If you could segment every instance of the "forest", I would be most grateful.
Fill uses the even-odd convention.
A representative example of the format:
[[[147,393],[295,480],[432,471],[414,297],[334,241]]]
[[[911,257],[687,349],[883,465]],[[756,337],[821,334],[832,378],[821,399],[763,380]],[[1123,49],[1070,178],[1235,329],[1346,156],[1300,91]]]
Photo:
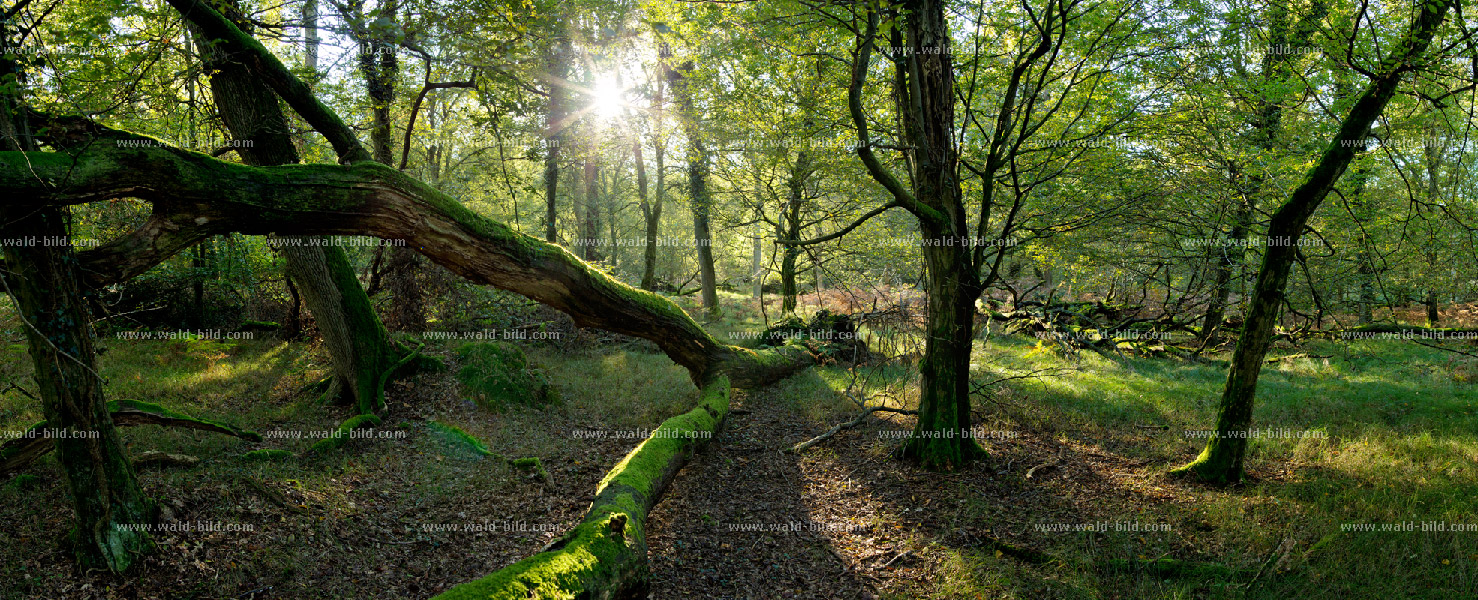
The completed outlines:
[[[1478,164],[1478,16],[1447,0],[0,0],[0,599],[905,599],[1478,598]]]

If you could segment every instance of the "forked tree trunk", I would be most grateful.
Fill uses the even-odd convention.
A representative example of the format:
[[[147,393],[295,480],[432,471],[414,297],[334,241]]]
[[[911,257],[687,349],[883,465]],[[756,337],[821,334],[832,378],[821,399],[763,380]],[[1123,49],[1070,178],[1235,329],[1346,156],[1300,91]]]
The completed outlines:
[[[1297,246],[1307,222],[1344,172],[1369,134],[1372,125],[1392,98],[1404,73],[1416,66],[1450,7],[1448,0],[1428,0],[1417,6],[1417,15],[1406,37],[1381,64],[1381,70],[1354,104],[1320,159],[1309,171],[1304,181],[1290,196],[1289,200],[1273,214],[1269,229],[1269,238],[1244,327],[1231,361],[1231,369],[1221,399],[1215,433],[1196,460],[1172,472],[1208,482],[1224,484],[1242,480],[1257,382],[1265,355],[1270,345],[1286,285],[1297,251]]]
[[[676,77],[675,71],[666,63],[670,56],[670,49],[663,44],[657,51],[660,64],[659,75],[654,81],[655,88],[650,112],[655,150],[655,201],[649,208],[643,199],[643,211],[645,219],[645,241],[643,257],[643,270],[641,290],[654,291],[656,284],[656,275],[657,245],[660,228],[660,221],[665,199],[666,188],[665,181],[665,86]],[[637,158],[640,170],[640,139],[637,143]]]

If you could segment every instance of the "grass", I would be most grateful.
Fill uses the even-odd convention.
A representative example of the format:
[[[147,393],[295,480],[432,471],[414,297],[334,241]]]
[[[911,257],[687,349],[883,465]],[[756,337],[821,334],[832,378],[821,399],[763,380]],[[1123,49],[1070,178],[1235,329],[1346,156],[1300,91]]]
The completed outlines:
[[[1210,428],[1225,375],[1224,364],[1141,358],[1114,360],[1089,352],[1067,358],[1031,339],[999,335],[977,346],[973,370],[981,382],[1046,369],[1052,374],[1005,382],[979,408],[991,428],[1022,430],[1141,464],[1110,490],[1119,500],[1103,504],[1116,520],[1168,524],[1168,532],[1053,533],[1040,536],[1041,549],[1068,558],[1068,565],[1032,567],[1006,557],[929,542],[939,558],[933,580],[908,594],[911,598],[1478,598],[1478,532],[1420,532],[1421,522],[1478,523],[1478,360],[1399,341],[1312,342],[1297,351],[1333,357],[1268,364],[1261,378],[1254,422],[1258,428],[1320,433],[1319,437],[1256,439],[1249,446],[1249,483],[1227,490],[1168,481],[1164,471],[1192,459],[1204,443],[1183,433]],[[427,427],[433,421],[456,427],[508,457],[537,456],[556,467],[587,469],[594,478],[606,469],[572,446],[568,428],[645,429],[691,408],[698,395],[686,373],[663,355],[612,349],[584,349],[568,352],[532,344],[524,352],[559,387],[559,405],[489,412],[466,400],[405,421],[406,407],[398,404],[384,428],[406,433],[406,439],[351,445],[344,451],[305,461],[255,462],[239,458],[250,446],[229,437],[153,427],[124,428],[122,434],[131,451],[162,450],[206,458],[199,469],[150,471],[143,481],[151,495],[191,494],[219,520],[252,520],[247,481],[273,482],[320,519],[364,514],[364,495],[403,495],[416,510],[465,511],[472,497],[479,502],[521,490],[520,475],[499,462],[454,457]],[[323,353],[306,345],[262,340],[104,340],[100,366],[110,398],[133,398],[257,431],[331,429],[344,415],[290,392],[327,371]],[[905,404],[916,402],[914,370],[897,365],[855,371],[829,364],[780,382],[771,395],[819,430],[857,413],[843,392],[888,393]],[[42,481],[0,488],[4,516],[22,525],[0,538],[10,548],[44,547],[54,560],[65,523],[32,508],[66,505],[52,457],[33,468]],[[1255,569],[1280,547],[1287,556],[1252,590],[1214,582],[1095,572],[1089,565],[1100,559],[1175,556]],[[271,578],[290,596],[313,568],[319,547],[288,542],[233,556],[246,568],[198,590],[207,596]],[[17,598],[64,585],[55,571],[29,570],[15,555],[0,552],[0,580],[11,581]],[[728,295],[724,317],[707,325],[720,340],[731,332],[763,329],[763,319],[753,304]],[[13,389],[0,394],[0,429],[22,429],[41,419],[34,401]],[[23,343],[0,344],[0,375],[26,386],[29,363]],[[973,501],[960,503],[962,523],[996,522],[998,506]],[[1349,524],[1409,523],[1418,531],[1344,532]],[[309,594],[353,595],[358,584],[346,579]],[[265,446],[302,452],[313,440],[278,440]]]
[[[1299,351],[1335,355],[1328,359],[1295,359],[1266,366],[1260,381],[1253,427],[1313,433],[1319,437],[1257,439],[1250,443],[1248,468],[1254,478],[1244,486],[1224,490],[1166,481],[1164,471],[1192,459],[1205,443],[1182,432],[1211,429],[1225,373],[1224,366],[1154,359],[1110,360],[1087,351],[1071,361],[1027,339],[1004,337],[976,347],[984,378],[1052,368],[1066,369],[1052,376],[1011,382],[1001,393],[1012,402],[998,411],[1007,422],[1128,458],[1146,459],[1146,486],[1173,490],[1176,501],[1124,506],[1122,520],[1169,524],[1171,533],[1053,533],[1050,550],[1080,563],[1069,569],[1024,569],[996,557],[953,551],[931,597],[1034,597],[1237,598],[1466,598],[1478,595],[1478,532],[1421,532],[1421,522],[1478,524],[1478,390],[1469,376],[1476,360],[1400,341],[1313,342]],[[1157,558],[1177,547],[1201,552],[1205,560],[1256,570],[1269,555],[1287,555],[1255,589],[1143,576],[1088,576],[1081,566],[1100,558]],[[1352,524],[1414,523],[1417,531],[1346,532]],[[1169,431],[1147,433],[1139,425],[1168,426]]]

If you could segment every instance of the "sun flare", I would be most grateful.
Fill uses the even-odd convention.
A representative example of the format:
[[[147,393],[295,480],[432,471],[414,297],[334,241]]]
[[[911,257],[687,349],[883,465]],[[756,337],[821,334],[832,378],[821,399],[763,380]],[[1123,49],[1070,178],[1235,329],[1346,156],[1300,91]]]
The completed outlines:
[[[599,117],[608,120],[615,119],[623,113],[626,101],[625,92],[613,75],[606,75],[599,78],[592,91],[592,108]]]

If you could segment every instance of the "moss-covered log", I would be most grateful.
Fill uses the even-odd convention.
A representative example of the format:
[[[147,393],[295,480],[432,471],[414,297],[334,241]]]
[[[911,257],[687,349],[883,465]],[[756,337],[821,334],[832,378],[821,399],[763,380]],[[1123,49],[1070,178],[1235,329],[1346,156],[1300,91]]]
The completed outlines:
[[[633,450],[599,483],[594,500],[583,521],[548,549],[478,580],[459,585],[436,597],[442,600],[553,598],[579,598],[604,599],[645,597],[650,578],[645,535],[648,513],[693,452],[705,444],[720,425],[728,410],[730,382],[721,376],[703,386],[700,404],[690,412],[665,420],[646,441]]]

